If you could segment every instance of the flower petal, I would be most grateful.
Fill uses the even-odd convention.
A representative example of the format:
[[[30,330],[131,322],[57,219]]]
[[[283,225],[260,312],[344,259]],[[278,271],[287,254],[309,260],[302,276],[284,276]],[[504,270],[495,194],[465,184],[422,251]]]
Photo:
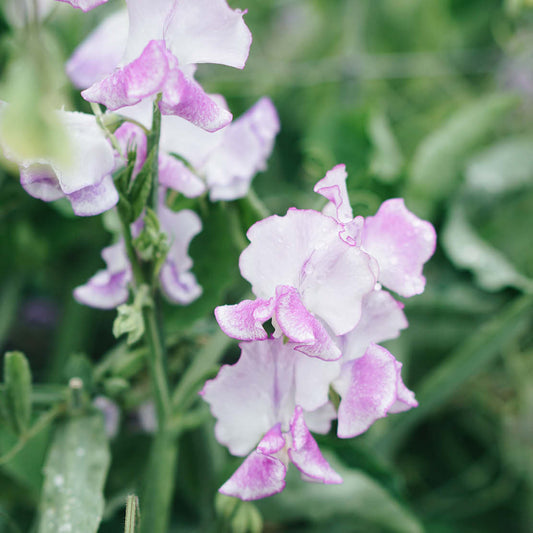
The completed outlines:
[[[342,479],[338,473],[334,471],[322,455],[316,442],[311,435],[305,423],[301,407],[297,406],[290,426],[290,430],[292,438],[292,443],[289,447],[288,453],[291,460],[300,471],[304,475],[316,481],[328,484],[338,484],[342,483]]]
[[[244,196],[247,192],[251,181],[256,173],[266,169],[266,161],[272,151],[275,137],[280,129],[279,119],[273,103],[267,98],[262,98],[253,107],[223,130],[224,134],[221,142],[211,154],[205,165],[204,170],[209,188],[211,200],[233,200]]]
[[[218,306],[215,310],[215,316],[219,325],[226,335],[233,338],[246,341],[268,339],[268,334],[261,325],[271,318],[273,310],[273,300],[255,299],[257,300],[245,300],[235,305]]]
[[[341,346],[344,362],[363,356],[369,344],[373,343],[377,344],[398,337],[401,329],[407,328],[408,324],[403,309],[403,304],[397,301],[386,290],[374,290],[363,298],[363,303],[361,319],[353,330],[342,337]]]
[[[313,190],[328,199],[330,203],[324,208],[323,213],[333,217],[342,224],[350,222],[353,218],[353,214],[348,195],[346,185],[347,174],[344,164],[338,164],[325,174],[327,175],[316,184]]]
[[[272,448],[272,442],[267,442],[280,438],[285,445],[285,441],[281,435],[272,437],[269,432],[261,442],[258,447],[258,451],[253,451],[245,460],[228,481],[219,489],[219,492],[228,496],[237,497],[245,501],[255,500],[274,495],[282,491],[285,486],[285,478],[287,469],[281,460],[271,455],[263,453],[259,450],[260,447],[267,450]]]
[[[181,0],[174,3],[171,17],[167,21],[165,32],[165,39],[170,49],[182,64],[212,63],[226,65],[243,69],[246,62],[252,39],[251,33],[243,20],[243,12],[231,9],[225,0]]]
[[[101,270],[96,274],[85,284],[74,289],[74,298],[80,303],[91,307],[103,309],[112,309],[126,302],[129,296],[128,285],[128,274],[125,272],[120,272],[115,274],[111,274],[105,270]]]
[[[289,286],[281,286],[276,289],[276,295],[274,311],[277,323],[285,335],[296,344],[295,349],[312,357],[318,357],[325,360],[335,360],[340,358],[341,352],[329,335],[325,328],[304,306],[296,289]]]
[[[242,456],[250,452],[265,433],[276,424],[280,423],[283,429],[287,429],[294,409],[294,357],[299,355],[290,346],[284,345],[280,339],[240,343],[241,357],[235,365],[223,365],[215,379],[207,381],[201,393],[204,400],[210,404],[212,414],[217,418],[215,433],[217,440],[228,448],[232,454]]]
[[[67,3],[76,8],[80,9],[85,12],[86,12],[107,2],[109,0],[58,0],[56,1]]]
[[[162,228],[168,234],[171,244],[170,248],[160,274],[160,280],[164,291],[171,301],[184,305],[192,302],[201,295],[202,289],[198,284],[195,277],[190,271],[193,263],[187,252],[191,241],[202,229],[202,224],[198,215],[190,210],[183,210],[176,213],[160,204],[159,217]]]
[[[356,436],[366,431],[377,419],[385,417],[389,412],[393,412],[393,407],[399,398],[399,391],[402,398],[405,398],[405,392],[402,387],[403,383],[400,374],[401,365],[386,349],[372,343],[366,351],[363,357],[349,362],[343,365],[340,378],[332,384],[342,398],[338,410],[338,437],[343,438],[348,438]]]
[[[158,93],[162,91],[169,75],[169,53],[166,49],[164,41],[153,40],[149,42],[139,57],[125,66],[117,69],[102,80],[95,83],[81,93],[85,100],[102,104],[112,111],[125,106],[129,106],[139,103],[142,99]]]
[[[160,153],[159,158],[159,183],[165,186],[181,193],[188,198],[198,197],[206,191],[206,187],[203,181],[180,160],[170,155],[164,153]]]
[[[20,178],[22,186],[27,193],[34,197],[48,202],[56,200],[65,196],[59,185],[57,178],[49,165],[36,164],[25,168],[21,168]]]
[[[425,285],[425,279],[422,274],[423,264],[434,254],[436,243],[436,235],[433,226],[429,223],[418,218],[406,208],[403,199],[398,198],[384,201],[375,216],[366,218],[363,231],[362,246],[370,254],[377,259],[380,268],[379,281],[388,288],[405,297],[409,297],[423,292]]]
[[[195,80],[184,75],[177,65],[173,65],[168,75],[168,79],[163,87],[162,99],[159,103],[159,109],[163,115],[176,115],[209,132],[215,132],[230,123],[232,119],[232,114],[207,95],[201,86]]]
[[[116,205],[119,199],[118,194],[111,176],[105,176],[99,184],[93,185],[77,191],[67,196],[72,205],[75,214],[79,216],[92,216],[103,213]]]
[[[128,15],[126,9],[121,9],[108,17],[76,48],[66,64],[66,73],[76,88],[81,89],[87,88],[105,76],[111,73],[120,62],[124,54],[128,35]]]

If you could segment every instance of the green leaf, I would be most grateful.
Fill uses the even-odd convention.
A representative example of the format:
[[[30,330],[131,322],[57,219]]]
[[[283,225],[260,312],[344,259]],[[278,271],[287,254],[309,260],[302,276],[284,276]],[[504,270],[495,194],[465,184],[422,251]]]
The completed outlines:
[[[492,361],[510,341],[517,338],[523,331],[528,319],[530,319],[533,307],[533,295],[529,294],[517,298],[492,319],[483,324],[455,350],[446,357],[443,362],[428,375],[416,391],[419,407],[403,414],[397,415],[387,431],[373,442],[374,449],[383,453],[389,454],[398,447],[402,440],[414,427],[442,405],[470,378],[476,375]]]
[[[31,384],[32,380],[30,367],[24,354],[15,351],[6,353],[4,358],[5,404],[5,414],[9,424],[15,432],[20,435],[25,433],[29,426],[31,417]]]
[[[442,199],[451,193],[457,185],[460,175],[460,171],[468,156],[487,139],[504,115],[517,103],[517,99],[508,95],[493,95],[480,99],[475,103],[464,106],[455,113],[441,126],[422,141],[415,153],[410,173],[408,191],[410,196],[436,201]]]
[[[258,506],[269,521],[303,520],[327,522],[340,516],[349,516],[356,520],[365,520],[385,531],[401,533],[422,533],[422,527],[415,517],[374,480],[361,471],[348,469],[328,456],[328,460],[343,479],[343,483],[339,485],[327,485],[303,482],[294,467],[290,469],[287,478],[287,485],[283,493],[258,502]]]
[[[388,118],[382,111],[378,113],[373,113],[370,119],[368,127],[368,133],[373,145],[373,150],[370,163],[370,171],[381,181],[385,183],[394,183],[400,177],[403,163],[403,157],[399,146],[390,125]]]
[[[477,155],[469,161],[466,173],[466,184],[469,190],[492,195],[496,195],[522,189],[533,184],[533,137],[513,137],[495,144]]]
[[[141,170],[131,184],[128,195],[128,199],[132,208],[131,220],[136,220],[142,212],[146,204],[152,187],[153,175],[153,163],[157,151],[155,146],[148,156]]]
[[[67,419],[57,426],[44,469],[45,479],[42,493],[38,533],[96,533],[101,520],[104,506],[103,489],[110,460],[110,455],[102,417],[99,412],[90,415]]]
[[[454,264],[459,267],[471,270],[474,274],[479,285],[487,290],[496,291],[508,286],[527,291],[533,289],[533,282],[516,270],[503,254],[482,239],[468,221],[464,206],[459,202],[455,202],[450,209],[441,236],[441,241],[445,251]]]
[[[127,344],[132,344],[140,340],[145,330],[143,316],[143,307],[153,305],[150,293],[150,288],[146,285],[141,285],[136,294],[133,304],[126,304],[120,305],[117,309],[117,316],[113,324],[113,335],[117,338],[124,334],[127,334]]]
[[[137,529],[137,524],[140,517],[139,502],[138,498],[135,494],[130,494],[127,499],[126,510],[125,522],[125,526],[124,533],[135,533]]]

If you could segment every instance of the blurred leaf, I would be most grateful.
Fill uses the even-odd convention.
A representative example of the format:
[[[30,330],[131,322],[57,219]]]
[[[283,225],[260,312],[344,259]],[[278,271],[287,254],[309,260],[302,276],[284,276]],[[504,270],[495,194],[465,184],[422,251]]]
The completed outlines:
[[[533,184],[533,137],[516,137],[507,139],[496,144],[476,155],[468,164],[466,174],[466,184],[469,190],[494,195],[521,189]]]
[[[461,168],[465,161],[472,151],[485,141],[505,114],[517,103],[517,99],[508,95],[491,95],[482,98],[472,104],[468,104],[456,112],[441,126],[422,141],[415,152],[411,168],[408,187],[409,196],[434,201],[442,200],[454,190],[458,182]]]
[[[45,478],[42,495],[38,533],[96,533],[102,516],[104,506],[103,489],[110,460],[109,449],[102,416],[98,413],[69,419],[58,424],[49,452],[44,470]]]
[[[400,415],[392,422],[391,426],[375,444],[375,448],[383,452],[388,453],[395,449],[412,428],[440,407],[470,378],[476,375],[483,369],[499,354],[503,347],[523,331],[525,322],[530,318],[533,306],[533,295],[528,294],[518,298],[506,307],[495,317],[482,325],[455,350],[436,368],[428,375],[417,389],[416,393],[419,406],[415,409]]]
[[[20,352],[7,352],[4,357],[4,374],[5,390],[4,394],[5,406],[5,415],[10,425],[17,434],[21,435],[25,433],[29,426],[31,415],[31,388],[32,378],[29,364],[25,356]]]
[[[469,222],[466,215],[465,208],[461,203],[457,202],[451,206],[441,234],[441,241],[446,252],[455,265],[461,268],[467,268],[473,272],[479,285],[488,290],[495,291],[508,286],[527,291],[533,289],[533,282],[518,272],[506,257],[479,236]]]
[[[334,468],[343,478],[343,483],[339,485],[328,485],[304,482],[294,468],[290,469],[287,478],[287,485],[283,493],[258,502],[258,506],[269,521],[305,520],[326,522],[341,516],[350,516],[356,519],[361,519],[381,527],[383,531],[402,533],[422,533],[422,527],[415,517],[374,480],[361,471],[349,469],[327,457]]]
[[[370,162],[370,171],[381,181],[385,183],[394,183],[400,176],[403,163],[403,157],[399,146],[392,130],[387,116],[382,112],[375,112],[371,115],[368,127],[368,132],[373,145],[373,150]]]

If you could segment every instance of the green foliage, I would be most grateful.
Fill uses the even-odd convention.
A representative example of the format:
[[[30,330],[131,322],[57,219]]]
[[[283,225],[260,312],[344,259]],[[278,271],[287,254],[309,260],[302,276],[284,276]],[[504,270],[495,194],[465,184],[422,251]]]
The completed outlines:
[[[127,333],[127,344],[133,344],[140,340],[144,333],[145,329],[143,319],[143,307],[154,305],[150,293],[150,288],[146,285],[142,285],[138,290],[132,304],[123,304],[117,307],[117,316],[113,324],[113,335],[117,338]]]
[[[31,416],[31,386],[32,380],[31,371],[26,357],[20,352],[7,352],[4,357],[4,381],[5,385],[4,396],[4,416],[15,433],[20,435],[25,433],[29,427]]]
[[[61,532],[96,533],[101,520],[104,507],[103,489],[110,460],[107,438],[105,434],[102,416],[98,414],[89,414],[64,420],[57,425],[44,468],[45,479],[41,499],[38,533],[56,533]]]

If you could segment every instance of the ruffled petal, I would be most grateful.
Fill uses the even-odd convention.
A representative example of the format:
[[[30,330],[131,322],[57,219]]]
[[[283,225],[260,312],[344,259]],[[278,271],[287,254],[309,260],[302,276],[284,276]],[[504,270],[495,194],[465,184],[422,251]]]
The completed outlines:
[[[159,183],[165,186],[181,193],[188,198],[198,197],[206,191],[206,184],[180,160],[170,155],[164,153],[160,153],[159,158]]]
[[[242,69],[246,63],[252,39],[250,32],[243,20],[243,12],[231,9],[225,0],[181,0],[174,3],[172,14],[168,20],[165,29],[165,39],[170,49],[182,64],[212,63],[230,66]]]
[[[25,191],[33,197],[47,202],[56,200],[65,196],[60,187],[59,183],[55,174],[49,165],[36,164],[25,168],[21,168],[20,179],[21,177],[21,184]]]
[[[327,434],[330,430],[332,421],[337,418],[337,410],[331,402],[329,402],[312,412],[305,412],[304,415],[305,422],[309,430],[315,433],[322,434]]]
[[[356,436],[364,432],[377,420],[386,416],[389,412],[393,412],[393,407],[400,397],[407,399],[400,373],[401,365],[386,349],[372,343],[366,351],[363,357],[344,364],[340,376],[332,385],[342,398],[338,410],[338,437],[343,438],[348,438]],[[415,402],[412,397],[413,407]]]
[[[259,448],[272,449],[272,437],[267,433],[259,445],[258,450],[251,453],[245,460],[228,481],[219,489],[219,492],[228,496],[233,496],[245,501],[255,500],[274,495],[282,491],[285,486],[285,478],[287,469],[281,460],[269,454],[262,453]],[[280,433],[279,437],[285,445],[285,442]],[[278,439],[277,434],[274,439]]]
[[[80,9],[85,12],[93,9],[107,2],[109,0],[58,0],[56,1],[67,3],[76,8]]]
[[[276,424],[281,424],[282,428],[287,429],[294,410],[294,356],[298,354],[279,339],[240,343],[242,352],[240,359],[233,365],[223,365],[216,378],[206,382],[201,394],[206,402],[210,404],[212,414],[216,417],[215,435],[218,441],[229,449],[232,454],[242,456],[250,452],[265,433]]]
[[[129,27],[127,10],[121,9],[108,17],[76,48],[66,64],[66,73],[76,88],[81,89],[87,88],[112,72],[116,66],[120,63],[125,51]]]
[[[275,137],[280,129],[279,119],[273,103],[267,98],[262,98],[253,107],[223,130],[224,134],[222,141],[211,154],[205,165],[204,169],[212,200],[233,200],[244,196],[247,192],[252,179],[256,173],[266,169],[266,162],[272,151]]]
[[[74,289],[74,298],[80,303],[91,307],[103,309],[112,309],[126,302],[129,296],[128,285],[129,277],[127,272],[119,272],[115,274],[111,274],[107,271],[103,270],[96,274],[85,284]]]
[[[232,114],[207,95],[201,86],[193,79],[185,76],[177,66],[172,66],[163,89],[162,98],[158,105],[162,115],[176,115],[209,132],[215,132],[230,123],[232,119]]]
[[[112,111],[125,106],[130,106],[139,103],[142,99],[162,92],[169,75],[169,53],[166,49],[164,41],[153,40],[149,42],[139,57],[125,66],[117,69],[105,78],[95,83],[81,93],[85,100],[102,104]]]
[[[111,176],[105,176],[99,184],[87,187],[77,191],[67,196],[72,205],[74,213],[79,216],[92,216],[100,214],[114,207],[118,202],[118,194]]]
[[[274,310],[277,323],[285,335],[296,344],[295,349],[312,357],[318,357],[325,360],[335,360],[340,358],[341,352],[329,335],[323,325],[306,309],[301,300],[297,290],[289,286],[281,286],[276,289],[275,310]]]
[[[215,309],[215,316],[219,325],[226,335],[236,339],[249,341],[254,340],[263,340],[268,338],[268,334],[262,326],[262,324],[271,318],[273,310],[273,300],[256,299],[258,300],[245,300],[235,305],[230,305],[220,306]]]
[[[160,273],[160,279],[162,287],[165,293],[171,300],[184,305],[190,303],[200,296],[202,289],[198,284],[195,277],[190,271],[193,263],[187,252],[191,241],[202,229],[202,224],[198,215],[190,210],[183,210],[176,213],[160,204],[159,215],[162,228],[168,235],[171,245],[165,262]]]
[[[378,261],[380,270],[379,281],[388,288],[405,297],[409,297],[423,292],[425,285],[425,279],[422,274],[423,264],[434,254],[436,243],[436,234],[432,224],[417,217],[405,207],[404,200],[398,199],[385,200],[374,217],[366,217],[363,232],[362,247]]]
[[[348,361],[363,356],[369,344],[373,343],[377,344],[398,337],[401,330],[407,328],[408,323],[403,310],[403,304],[397,301],[386,290],[374,290],[364,298],[361,318],[354,330],[343,336],[341,340],[341,347],[343,355],[343,361]]]
[[[347,174],[344,164],[339,164],[325,174],[327,175],[316,184],[313,190],[330,201],[325,207],[323,213],[333,217],[339,222],[343,224],[350,222],[353,218],[353,214],[348,195],[346,185]]]
[[[315,211],[290,209],[284,217],[271,216],[253,225],[246,234],[251,242],[241,255],[240,260],[241,275],[252,284],[252,291],[260,298],[268,298],[274,295],[277,287],[281,285],[294,287],[300,295],[306,309],[314,315],[323,319],[336,335],[344,334],[354,328],[360,318],[362,297],[373,289],[377,277],[375,264],[371,257],[359,249],[346,243],[338,237],[339,226],[335,220]]]
[[[328,484],[338,484],[342,483],[342,479],[338,473],[334,471],[327,461],[324,459],[316,442],[311,435],[305,423],[301,407],[297,406],[290,426],[290,431],[292,438],[292,442],[289,448],[288,453],[291,460],[300,471],[304,475],[316,481]]]

